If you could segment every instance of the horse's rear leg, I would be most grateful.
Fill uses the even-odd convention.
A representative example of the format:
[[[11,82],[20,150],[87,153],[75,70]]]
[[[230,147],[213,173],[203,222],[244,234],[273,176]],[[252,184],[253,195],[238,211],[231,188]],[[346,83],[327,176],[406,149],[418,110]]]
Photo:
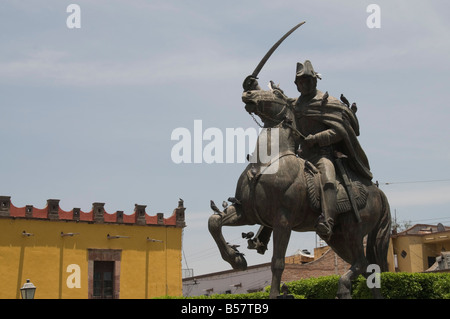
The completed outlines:
[[[285,256],[291,233],[291,229],[287,221],[283,216],[279,222],[280,223],[273,228],[273,255],[271,265],[272,275],[272,279],[270,293],[269,298],[274,299],[280,295],[280,291],[281,279],[285,266]]]
[[[364,253],[363,238],[359,227],[355,227],[352,231],[348,231],[345,235],[338,238],[335,237],[330,246],[346,261],[351,264],[350,269],[340,277],[338,285],[337,298],[342,299],[351,299],[351,289],[352,281],[365,272],[368,265],[368,262]]]
[[[245,259],[242,254],[238,252],[236,248],[234,248],[227,243],[223,236],[222,231],[222,226],[238,226],[247,225],[247,222],[243,215],[238,213],[235,206],[233,204],[227,208],[225,212],[221,212],[217,214],[211,215],[208,221],[208,226],[209,230],[217,245],[221,254],[222,258],[229,263],[234,269],[241,270],[245,270],[247,267],[247,263]]]

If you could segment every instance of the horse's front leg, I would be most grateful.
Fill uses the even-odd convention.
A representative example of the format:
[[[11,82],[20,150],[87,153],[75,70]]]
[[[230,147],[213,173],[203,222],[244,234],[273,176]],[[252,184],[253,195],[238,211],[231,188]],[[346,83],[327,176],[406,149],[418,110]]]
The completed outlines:
[[[239,270],[245,270],[247,267],[247,263],[242,253],[239,253],[236,248],[229,245],[224,238],[222,232],[222,226],[238,226],[247,225],[246,219],[243,214],[239,213],[234,205],[230,205],[224,212],[214,214],[209,218],[208,222],[208,226],[209,230],[217,245],[221,254],[222,258],[229,263],[234,269]]]
[[[358,259],[350,268],[348,271],[339,278],[337,296],[338,299],[351,299],[351,289],[352,281],[355,279],[366,270],[368,264],[367,260],[363,257]]]
[[[285,266],[285,256],[291,233],[291,229],[288,221],[283,215],[273,229],[273,255],[271,265],[272,275],[272,279],[270,293],[269,298],[274,299],[280,295],[280,291],[281,279]]]

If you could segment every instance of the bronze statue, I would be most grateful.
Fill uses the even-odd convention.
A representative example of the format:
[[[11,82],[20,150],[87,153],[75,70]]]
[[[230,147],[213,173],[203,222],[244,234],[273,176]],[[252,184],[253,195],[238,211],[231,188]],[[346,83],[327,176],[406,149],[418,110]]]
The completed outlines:
[[[249,248],[264,253],[273,232],[272,280],[270,297],[275,298],[279,295],[285,255],[291,231],[316,231],[338,255],[350,264],[351,268],[340,278],[337,296],[341,298],[350,298],[351,281],[361,274],[365,275],[368,264],[377,264],[383,272],[388,270],[387,255],[391,222],[389,205],[386,196],[372,181],[368,160],[357,140],[359,125],[355,114],[356,106],[351,107],[344,97],[342,102],[316,89],[318,75],[314,70],[310,62],[297,63],[295,83],[301,94],[298,99],[289,99],[280,88],[271,83],[269,91],[261,90],[256,79],[257,70],[244,80],[244,90],[242,97],[246,111],[259,117],[264,124],[254,154],[256,161],[251,161],[239,178],[234,197],[228,199],[232,203],[221,212],[211,200],[211,208],[216,212],[209,218],[208,227],[224,259],[235,269],[245,269],[247,265],[242,253],[225,241],[221,230],[222,226],[262,225],[257,234],[248,240]],[[274,137],[278,138],[279,152],[273,152],[269,161],[261,161],[258,155],[259,142],[269,143]],[[264,174],[275,163],[278,169],[272,174]],[[379,288],[373,288],[375,297],[380,297]],[[363,238],[367,235],[366,251],[364,251]],[[250,236],[244,232],[246,238]]]
[[[336,153],[345,154],[348,158],[349,166],[359,175],[371,181],[372,176],[367,158],[357,139],[359,132],[359,125],[355,112],[342,102],[317,89],[317,79],[321,79],[314,70],[311,62],[307,60],[303,64],[297,63],[295,83],[301,95],[294,104],[297,124],[301,133],[306,137],[301,143],[301,157],[311,162],[320,171],[321,181],[322,216],[316,228],[317,233],[326,240],[331,236],[337,209],[337,192],[335,162]],[[348,104],[348,100],[341,94],[342,99]]]

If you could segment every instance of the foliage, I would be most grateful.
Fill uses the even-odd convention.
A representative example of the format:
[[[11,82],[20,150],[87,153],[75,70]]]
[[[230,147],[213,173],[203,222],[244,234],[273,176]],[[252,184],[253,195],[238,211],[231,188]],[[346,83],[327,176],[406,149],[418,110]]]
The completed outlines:
[[[386,272],[380,274],[381,292],[385,299],[450,299],[450,273],[396,273]],[[336,298],[339,276],[334,275],[315,278],[309,278],[287,283],[291,293],[299,295],[304,295],[306,299],[332,299]],[[367,286],[366,278],[360,275],[352,284],[352,298],[357,299],[369,299],[373,298],[371,290]],[[267,287],[265,291],[269,291],[271,287]]]
[[[295,295],[303,295],[307,299],[334,299],[336,296],[338,285],[339,277],[337,274],[332,276],[325,276],[321,277],[304,279],[287,283],[286,284],[290,292]]]
[[[384,298],[389,299],[445,299],[450,298],[450,273],[396,273],[386,272],[381,274],[381,292]],[[365,278],[361,276],[353,283],[352,290],[352,296],[356,299],[365,299],[372,298],[372,294],[367,286]]]
[[[417,299],[422,289],[421,285],[414,275],[416,274],[404,273],[388,273],[381,273],[381,293],[385,299]],[[356,299],[365,299],[372,298],[371,292],[367,286],[365,278],[361,276],[352,284],[352,297]]]
[[[155,299],[238,299],[242,300],[247,299],[269,299],[269,292],[265,291],[263,292],[258,292],[242,294],[213,294],[209,296],[201,295],[203,296],[183,297],[163,296]],[[304,296],[298,295],[293,294],[294,298],[297,299],[305,299]]]
[[[209,296],[188,297],[191,299],[268,299],[269,295],[268,293],[264,292],[253,292],[255,293],[239,294],[213,294]]]
[[[444,299],[450,299],[450,273],[446,273],[447,276],[440,276],[433,284],[433,290],[437,296],[441,296],[443,300]]]
[[[380,274],[381,292],[385,299],[450,299],[450,273],[399,273],[385,272]],[[314,278],[303,279],[286,283],[291,294],[297,299],[335,299],[336,297],[339,279],[339,275],[333,275]],[[166,299],[269,299],[270,286],[263,292],[259,292],[243,294],[216,294],[209,296],[183,297],[159,297]],[[360,276],[352,282],[352,298],[357,299],[372,299],[372,294],[370,290],[367,286],[366,277]]]

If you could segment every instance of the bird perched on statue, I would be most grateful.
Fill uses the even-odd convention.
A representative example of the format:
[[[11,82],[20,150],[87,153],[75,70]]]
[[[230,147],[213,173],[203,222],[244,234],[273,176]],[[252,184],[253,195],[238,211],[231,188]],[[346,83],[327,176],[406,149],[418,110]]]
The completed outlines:
[[[354,113],[358,112],[357,111],[357,107],[356,103],[352,103],[351,108],[351,109],[353,112]]]
[[[350,107],[350,104],[346,97],[342,94],[340,96],[340,100],[346,105],[348,106],[346,107]]]
[[[212,199],[210,202],[210,206],[211,208],[214,212],[215,213],[220,214],[221,212],[217,207]]]
[[[254,235],[254,233],[253,232],[250,232],[246,233],[242,233],[242,238],[247,239],[251,239]]]
[[[226,208],[228,205],[229,204],[225,201],[223,201],[222,206],[224,208]]]
[[[327,104],[328,98],[329,96],[328,91],[326,91],[322,98],[321,105],[321,106],[325,106],[326,102]]]

